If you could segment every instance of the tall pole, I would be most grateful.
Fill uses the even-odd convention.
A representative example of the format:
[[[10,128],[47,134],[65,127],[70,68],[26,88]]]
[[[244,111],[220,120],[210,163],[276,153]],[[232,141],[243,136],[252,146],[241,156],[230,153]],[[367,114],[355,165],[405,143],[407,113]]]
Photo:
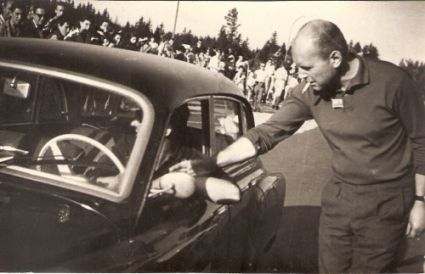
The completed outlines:
[[[181,1],[177,1],[177,6],[176,10],[174,24],[173,33],[173,37],[174,39],[176,27],[178,15],[179,9],[179,2]]]
[[[289,75],[289,69],[286,67],[289,66],[289,62],[293,62],[289,59],[289,51],[291,47],[290,45],[292,37],[293,28],[294,28],[296,22],[297,22],[301,19],[306,18],[306,17],[302,15],[302,16],[297,17],[292,23],[289,30],[288,39],[287,37],[286,52],[284,58],[284,62],[285,68],[288,72]]]
[[[293,29],[295,25],[295,23],[299,21],[300,19],[305,18],[307,18],[303,15],[298,17],[292,22],[292,23],[290,27],[289,33],[287,41],[287,44],[288,48],[291,41]]]

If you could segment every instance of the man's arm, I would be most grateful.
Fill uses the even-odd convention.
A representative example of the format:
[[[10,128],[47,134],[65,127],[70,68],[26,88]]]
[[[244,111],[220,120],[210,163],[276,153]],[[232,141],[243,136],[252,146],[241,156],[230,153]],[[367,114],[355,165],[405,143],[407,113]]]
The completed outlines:
[[[412,145],[415,171],[415,195],[420,196],[425,196],[425,125],[423,122],[425,118],[425,111],[423,98],[418,88],[410,77],[405,75],[402,80],[400,86],[396,91],[393,103],[395,112],[398,116],[407,132]],[[407,237],[418,237],[425,231],[425,203],[421,201],[415,201],[410,213],[409,221],[406,233]]]
[[[298,90],[298,93],[285,101],[281,109],[270,117],[266,122],[250,130],[242,137],[216,155],[216,157],[206,157],[201,160],[184,161],[170,168],[170,171],[177,171],[186,172],[193,175],[209,175],[218,168],[248,159],[258,154],[262,154],[272,149],[276,144],[294,134],[296,130],[300,128],[304,121],[313,118],[306,99],[302,98],[303,94],[301,92],[303,86],[301,85]]]
[[[241,137],[229,146],[217,154],[216,157],[205,157],[201,159],[189,160],[181,162],[171,167],[170,168],[170,172],[175,171],[185,172],[194,176],[207,175],[211,173],[219,167],[222,167],[248,159],[256,155],[257,153],[256,149],[253,143],[248,139],[244,137]]]
[[[228,165],[246,160],[256,155],[257,153],[256,149],[254,145],[250,140],[245,137],[241,137],[236,141],[232,144],[217,154],[216,159],[216,163],[218,167],[223,167]]]
[[[425,229],[425,201],[415,201],[413,207],[411,210],[410,215],[409,221],[406,233],[407,236],[413,238],[420,237]],[[425,196],[425,175],[417,174],[415,176],[415,195],[420,196]]]

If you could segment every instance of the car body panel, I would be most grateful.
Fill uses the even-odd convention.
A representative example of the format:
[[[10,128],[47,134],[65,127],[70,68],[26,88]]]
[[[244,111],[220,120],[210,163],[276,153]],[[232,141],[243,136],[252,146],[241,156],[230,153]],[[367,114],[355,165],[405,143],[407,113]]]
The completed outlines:
[[[2,272],[11,270],[24,272],[37,270],[61,261],[67,257],[71,257],[77,252],[88,253],[116,242],[118,238],[118,232],[114,224],[97,211],[60,196],[36,191],[2,185],[1,190],[1,205],[0,215],[3,224],[0,229],[1,233],[0,240],[2,244],[1,254],[2,262],[0,268]]]

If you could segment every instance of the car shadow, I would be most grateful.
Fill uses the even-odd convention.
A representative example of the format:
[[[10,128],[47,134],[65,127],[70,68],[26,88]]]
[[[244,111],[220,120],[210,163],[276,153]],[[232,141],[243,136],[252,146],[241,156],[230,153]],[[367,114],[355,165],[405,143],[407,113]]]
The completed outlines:
[[[318,256],[318,231],[320,212],[321,210],[319,206],[290,206],[283,208],[282,216],[275,244],[269,252],[265,259],[261,261],[258,270],[261,272],[279,272],[318,273],[318,268],[317,258]]]

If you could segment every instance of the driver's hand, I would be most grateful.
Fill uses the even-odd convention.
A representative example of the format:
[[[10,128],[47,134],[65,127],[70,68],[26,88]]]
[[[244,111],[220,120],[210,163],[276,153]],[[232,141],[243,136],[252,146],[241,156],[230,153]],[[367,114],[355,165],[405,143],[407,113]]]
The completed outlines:
[[[96,180],[96,184],[100,185],[106,188],[114,191],[118,190],[121,180],[121,178],[120,173],[119,175],[103,177],[98,177]]]
[[[170,167],[169,171],[172,172],[184,172],[190,175],[195,176],[205,176],[209,175],[215,171],[218,167],[216,163],[216,158],[209,157],[205,157],[201,159],[187,160],[185,160],[181,162]]]

